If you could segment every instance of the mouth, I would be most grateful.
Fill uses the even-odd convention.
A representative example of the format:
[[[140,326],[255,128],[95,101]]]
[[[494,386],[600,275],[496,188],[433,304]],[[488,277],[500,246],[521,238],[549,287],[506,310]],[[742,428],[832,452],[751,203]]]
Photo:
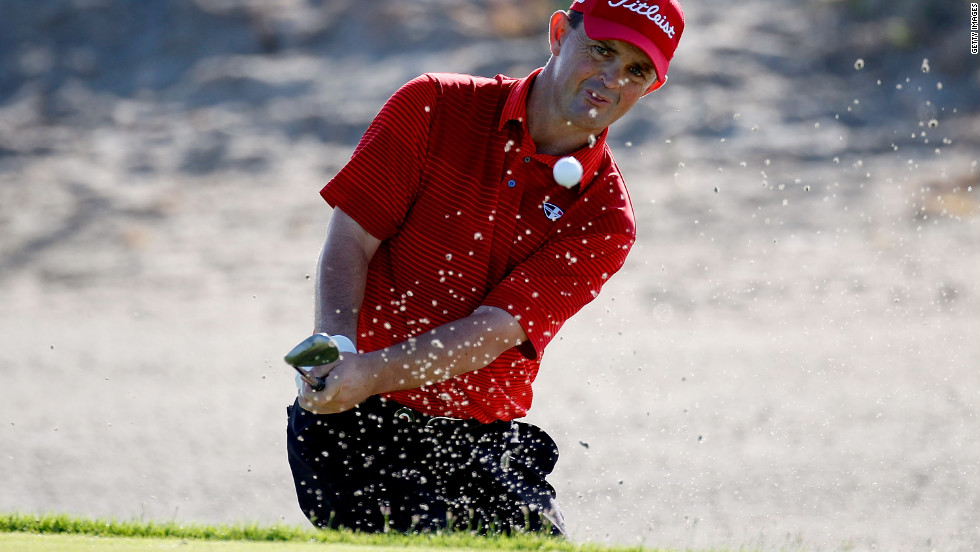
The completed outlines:
[[[585,93],[587,101],[597,106],[601,106],[610,103],[610,100],[600,95],[593,90],[589,89],[585,89]]]

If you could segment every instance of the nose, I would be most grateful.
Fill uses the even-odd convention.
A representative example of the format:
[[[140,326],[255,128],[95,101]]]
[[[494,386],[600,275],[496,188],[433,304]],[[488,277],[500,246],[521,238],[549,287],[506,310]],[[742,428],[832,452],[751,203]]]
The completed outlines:
[[[599,75],[601,81],[606,88],[612,89],[616,89],[622,86],[627,80],[625,67],[621,67],[617,64],[610,63],[604,66]]]

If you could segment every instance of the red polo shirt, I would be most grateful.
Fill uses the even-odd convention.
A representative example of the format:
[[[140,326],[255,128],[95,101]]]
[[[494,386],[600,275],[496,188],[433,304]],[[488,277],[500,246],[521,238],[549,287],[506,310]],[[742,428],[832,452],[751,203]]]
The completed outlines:
[[[382,242],[369,267],[365,297],[358,324],[358,346],[361,351],[374,351],[423,334],[432,328],[467,316],[483,304],[508,310],[521,323],[530,341],[505,352],[485,368],[418,389],[387,394],[390,399],[429,415],[476,419],[485,422],[523,417],[532,403],[532,387],[544,349],[568,318],[597,296],[603,283],[622,266],[636,235],[633,212],[623,180],[602,133],[593,145],[573,153],[584,167],[583,183],[569,190],[554,182],[551,169],[559,157],[537,153],[526,128],[526,100],[537,71],[525,79],[439,74],[423,75],[406,84],[390,98],[363,136],[348,164],[320,192],[330,205],[341,209]]]

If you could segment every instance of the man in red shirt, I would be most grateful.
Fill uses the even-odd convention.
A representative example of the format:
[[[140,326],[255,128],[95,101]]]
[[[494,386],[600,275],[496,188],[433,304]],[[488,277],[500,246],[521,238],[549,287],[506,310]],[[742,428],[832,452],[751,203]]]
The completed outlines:
[[[320,192],[334,210],[320,258],[315,305],[315,331],[332,334],[351,345],[338,362],[312,369],[328,383],[320,392],[302,383],[297,401],[289,410],[288,451],[301,509],[319,527],[341,526],[366,531],[468,528],[482,532],[522,530],[565,532],[553,487],[546,480],[557,459],[557,447],[542,429],[515,420],[526,415],[543,351],[565,321],[596,296],[607,279],[621,267],[636,235],[633,212],[623,180],[605,140],[608,126],[625,114],[641,97],[662,85],[685,22],[677,0],[580,0],[552,16],[549,27],[551,59],[525,79],[441,74],[424,75],[406,84],[391,97],[366,132],[349,162]],[[556,183],[552,171],[556,161],[570,155],[583,166],[583,178],[567,187]]]

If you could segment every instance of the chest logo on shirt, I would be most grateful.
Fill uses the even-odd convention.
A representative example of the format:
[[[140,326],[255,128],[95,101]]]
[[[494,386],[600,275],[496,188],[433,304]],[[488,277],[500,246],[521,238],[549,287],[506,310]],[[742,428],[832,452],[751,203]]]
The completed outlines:
[[[564,215],[564,211],[559,207],[551,203],[545,202],[543,205],[543,210],[546,217],[551,221],[556,221]]]

